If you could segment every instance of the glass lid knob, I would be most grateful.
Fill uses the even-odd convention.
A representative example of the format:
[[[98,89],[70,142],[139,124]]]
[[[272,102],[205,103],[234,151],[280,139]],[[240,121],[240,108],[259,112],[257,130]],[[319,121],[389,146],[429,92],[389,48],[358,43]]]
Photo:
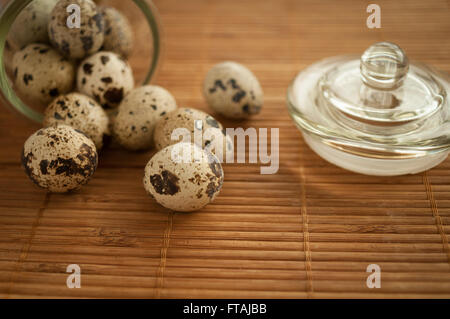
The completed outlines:
[[[369,47],[363,54],[360,61],[360,69],[362,81],[367,85],[375,89],[388,90],[397,88],[401,86],[409,70],[409,64],[407,56],[401,48],[394,43],[386,42],[379,42]]]

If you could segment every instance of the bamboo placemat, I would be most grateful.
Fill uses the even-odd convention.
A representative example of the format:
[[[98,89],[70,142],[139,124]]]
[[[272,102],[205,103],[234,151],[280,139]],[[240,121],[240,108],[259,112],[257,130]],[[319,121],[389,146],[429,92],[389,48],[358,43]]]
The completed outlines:
[[[0,297],[102,297],[197,298],[234,297],[254,298],[385,297],[450,297],[450,159],[425,174],[394,177],[371,177],[354,174],[328,164],[309,149],[290,119],[285,106],[285,95],[288,84],[300,69],[319,59],[333,55],[362,52],[373,42],[387,40],[399,43],[411,58],[450,72],[450,25],[448,1],[376,1],[382,8],[382,28],[370,30],[365,26],[367,1],[261,1],[156,0],[164,24],[165,56],[155,83],[170,89],[180,105],[209,110],[201,94],[202,81],[209,67],[222,60],[235,60],[245,64],[255,72],[263,85],[266,102],[261,114],[250,121],[237,123],[223,121],[227,127],[280,127],[280,169],[277,175],[259,175],[259,165],[225,165],[225,186],[215,203],[196,213],[186,214],[170,212],[162,208],[146,195],[142,186],[143,168],[152,153],[132,153],[110,148],[101,155],[99,167],[92,181],[79,192],[69,195],[46,194],[31,184],[20,167],[20,153],[24,140],[39,127],[3,110],[0,117]],[[66,266],[77,263],[81,268],[81,289],[67,289]],[[369,289],[366,285],[368,264],[378,264],[381,268],[381,289]]]

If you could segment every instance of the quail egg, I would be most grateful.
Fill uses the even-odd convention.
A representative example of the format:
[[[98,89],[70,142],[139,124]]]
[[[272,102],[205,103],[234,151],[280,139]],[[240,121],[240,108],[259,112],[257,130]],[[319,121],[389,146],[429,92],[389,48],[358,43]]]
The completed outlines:
[[[10,40],[16,47],[21,48],[30,43],[49,43],[49,38],[47,28],[50,18],[52,10],[58,1],[59,0],[34,0],[22,10],[14,21],[9,32],[10,36]]]
[[[98,51],[103,44],[104,38],[104,26],[103,15],[99,12],[95,3],[90,0],[60,0],[52,10],[50,21],[48,25],[48,31],[51,44],[60,51],[60,53],[69,58],[76,59],[81,59]],[[76,5],[79,9],[79,26],[76,25],[77,19]],[[73,27],[68,24],[72,23]],[[73,7],[72,11],[69,10]]]
[[[17,90],[31,100],[47,104],[60,94],[68,93],[72,90],[75,77],[75,68],[73,63],[67,60],[56,51],[49,46],[44,44],[30,44],[14,54],[13,61],[14,83]]]
[[[106,113],[100,105],[92,99],[80,93],[72,93],[65,95],[61,95],[51,102],[44,112],[44,118],[43,123],[44,127],[52,126],[56,124],[65,124],[83,132],[85,134],[95,143],[97,150],[100,150],[103,146],[104,142],[108,140],[109,135],[109,119]]]
[[[94,144],[87,136],[71,127],[64,125],[59,125],[41,129],[36,132],[28,138],[24,145],[22,156],[22,163],[28,176],[34,183],[50,192],[61,193],[77,189],[88,182],[90,178],[96,170],[98,159],[97,152]]]
[[[114,52],[124,57],[128,57],[132,50],[133,44],[133,32],[130,24],[127,18],[119,11],[114,8],[110,7],[101,7],[99,9],[102,14],[104,18],[105,26],[104,37],[103,50],[108,51]]]
[[[192,142],[212,152],[223,162],[224,157],[232,155],[233,149],[233,144],[231,138],[227,135],[221,124],[211,116],[204,112],[193,108],[180,108],[165,115],[156,125],[154,132],[154,141],[157,149],[162,149],[170,145],[180,142],[180,138],[185,142]],[[175,135],[173,140],[172,137],[173,133]],[[180,132],[174,131],[178,129]]]
[[[247,68],[241,64],[234,62],[224,62],[214,66],[207,74],[203,87],[204,95],[210,107],[218,113],[226,117],[234,119],[245,119],[260,112],[263,104],[263,92],[259,82],[255,75]]]
[[[124,99],[118,108],[118,113],[114,120],[113,130],[115,139],[124,147],[131,150],[140,150],[150,148],[153,144],[153,135],[154,129],[158,121],[167,113],[176,109],[177,106],[174,98],[168,91],[161,87],[152,85],[147,85],[135,89],[126,95]]]
[[[116,108],[120,103],[125,95],[129,93],[134,88],[134,82],[132,70],[129,64],[118,55],[112,52],[100,51],[93,55],[82,61],[78,69],[77,76],[77,85],[78,91],[95,99],[103,108],[107,109]]]
[[[224,180],[224,175],[221,164],[215,156],[208,151],[204,150],[192,143],[177,143],[161,150],[152,157],[145,168],[145,173],[143,182],[145,190],[160,204],[165,207],[174,211],[187,212],[198,210],[202,208],[213,201],[220,191]]]

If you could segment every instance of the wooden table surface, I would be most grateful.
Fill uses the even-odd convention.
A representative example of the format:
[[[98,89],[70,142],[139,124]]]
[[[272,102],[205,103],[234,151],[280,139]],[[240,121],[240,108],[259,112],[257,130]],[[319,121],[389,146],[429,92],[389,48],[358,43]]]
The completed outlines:
[[[20,154],[23,143],[39,126],[1,108],[0,125],[0,298],[61,297],[213,298],[218,297],[270,298],[371,297],[450,297],[450,159],[426,173],[391,178],[361,176],[328,164],[309,149],[288,115],[285,105],[286,88],[298,71],[315,61],[333,55],[362,52],[374,42],[386,40],[398,43],[412,59],[422,61],[445,71],[450,72],[450,14],[448,1],[376,1],[381,7],[381,29],[368,29],[366,7],[371,1],[263,0],[227,1],[205,0],[159,0],[154,2],[159,9],[164,27],[164,59],[154,82],[169,89],[175,96],[179,105],[209,110],[201,94],[202,79],[213,64],[226,60],[235,60],[248,66],[258,76],[265,92],[265,104],[261,114],[246,122],[223,121],[227,127],[280,128],[280,169],[276,175],[259,175],[259,164],[225,164],[225,182],[222,192],[215,202],[199,212],[187,214],[171,212],[159,206],[145,194],[142,184],[143,168],[153,152],[132,153],[117,149],[108,149],[102,152],[98,169],[90,183],[77,193],[67,195],[47,194],[33,185],[27,178],[20,165]],[[66,267],[75,263],[81,267],[81,289],[68,289]],[[368,264],[378,264],[381,269],[381,288],[369,289],[366,285]],[[133,63],[140,73],[139,59]]]

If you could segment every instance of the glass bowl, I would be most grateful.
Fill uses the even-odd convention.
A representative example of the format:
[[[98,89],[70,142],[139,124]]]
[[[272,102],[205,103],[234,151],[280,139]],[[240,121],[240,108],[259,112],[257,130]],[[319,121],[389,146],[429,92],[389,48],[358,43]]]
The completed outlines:
[[[342,56],[329,58],[318,62],[301,71],[288,88],[287,101],[289,112],[295,123],[302,132],[306,142],[316,153],[333,164],[355,172],[371,175],[391,176],[417,173],[434,167],[447,158],[450,148],[450,104],[448,98],[450,83],[448,75],[437,71],[418,63],[410,63],[403,50],[393,43],[382,42],[372,45],[361,57],[353,56]]]
[[[97,5],[102,5],[115,8],[127,17],[129,21],[134,34],[134,46],[128,60],[133,70],[136,85],[143,84],[148,84],[154,76],[161,58],[161,30],[158,12],[152,1],[146,0],[135,0],[131,1],[115,0],[101,0],[95,1]],[[12,58],[15,52],[20,49],[15,43],[15,35],[10,30],[12,25],[19,14],[29,5],[36,0],[1,0],[0,27],[0,96],[2,104],[9,107],[23,116],[29,119],[40,123],[43,117],[42,113],[46,106],[27,101],[25,97],[18,94],[14,88],[12,78],[13,73],[12,68]]]

